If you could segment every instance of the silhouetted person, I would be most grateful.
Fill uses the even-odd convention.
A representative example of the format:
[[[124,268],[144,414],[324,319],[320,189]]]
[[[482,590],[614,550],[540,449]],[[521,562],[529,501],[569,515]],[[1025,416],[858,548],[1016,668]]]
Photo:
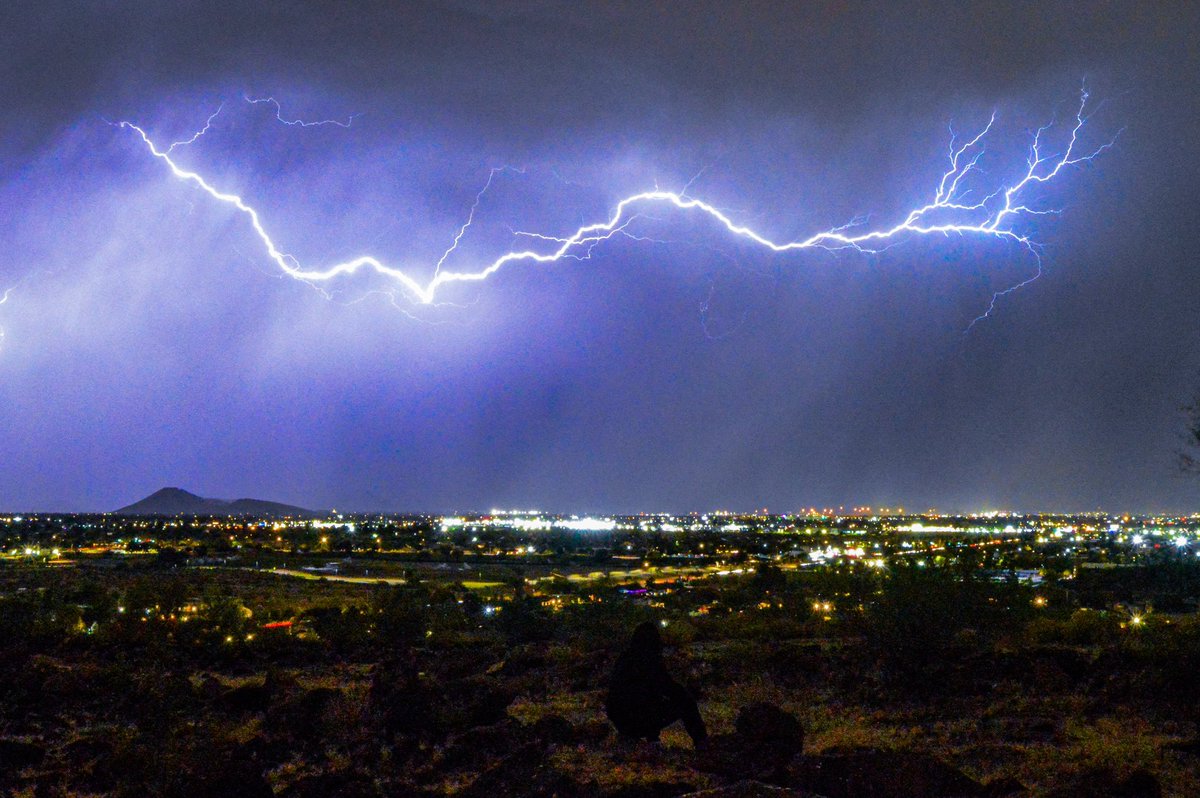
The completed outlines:
[[[666,670],[662,655],[662,645],[657,626],[651,622],[644,622],[635,629],[627,649],[618,659],[612,673],[606,705],[606,713],[622,738],[633,740],[643,739],[657,741],[663,728],[681,719],[694,744],[707,740],[707,732],[695,701],[685,688],[672,679]]]

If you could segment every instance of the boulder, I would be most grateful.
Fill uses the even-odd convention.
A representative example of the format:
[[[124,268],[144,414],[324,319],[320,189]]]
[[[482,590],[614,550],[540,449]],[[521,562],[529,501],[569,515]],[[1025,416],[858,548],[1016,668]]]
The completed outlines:
[[[318,744],[324,739],[326,728],[326,717],[333,702],[341,695],[341,691],[335,688],[320,687],[291,693],[280,700],[272,702],[267,711],[265,726],[276,736],[295,739],[300,742]]]
[[[1099,768],[1087,772],[1075,778],[1072,783],[1049,793],[1049,798],[1162,798],[1162,788],[1156,776],[1141,768],[1122,776],[1107,768]]]
[[[206,776],[191,780],[180,793],[183,798],[273,798],[274,792],[263,774],[252,769],[236,768],[231,770],[212,773]]]
[[[581,741],[580,733],[573,724],[561,716],[557,715],[549,715],[541,718],[527,728],[528,734],[534,739],[557,745],[573,745]]]
[[[697,769],[735,779],[751,779],[779,783],[786,779],[786,770],[796,756],[802,752],[804,735],[801,724],[794,716],[769,703],[755,703],[742,708],[736,716],[734,733],[712,737],[697,749]]]
[[[39,765],[45,759],[46,751],[44,747],[38,743],[7,738],[0,740],[0,771],[6,771],[15,772]]]
[[[224,687],[218,679],[209,674],[204,676],[199,683],[196,688],[197,695],[204,700],[215,702],[220,700],[225,691]]]
[[[265,712],[269,706],[271,697],[271,690],[265,682],[257,683],[250,682],[240,686],[229,689],[221,697],[222,702],[230,711],[240,713],[252,713]]]
[[[360,774],[334,771],[302,778],[288,786],[279,794],[281,798],[376,798],[382,794],[371,780]]]
[[[1063,721],[1055,718],[1038,716],[1026,717],[1007,717],[991,718],[985,722],[990,729],[1007,743],[1060,743],[1063,733]]]
[[[868,749],[830,755],[807,757],[794,768],[791,785],[810,790],[828,798],[924,798],[931,796],[954,798],[985,795],[984,787],[955,768],[929,755],[905,751],[881,751]]]
[[[513,721],[509,720],[489,726],[474,728],[453,738],[445,748],[435,766],[438,772],[465,770],[481,772],[493,763],[502,758],[525,741],[525,735],[521,727]]]
[[[735,720],[736,733],[751,745],[767,747],[780,757],[791,757],[802,752],[804,733],[800,722],[792,715],[769,703],[760,702],[741,708]]]
[[[466,727],[489,725],[499,722],[507,717],[507,709],[516,697],[511,691],[504,689],[492,680],[484,678],[471,678],[458,681],[450,686],[451,695],[455,696],[457,706]],[[451,711],[447,720],[452,723],[458,720],[458,712]]]
[[[517,748],[511,754],[483,772],[468,786],[456,794],[456,798],[496,798],[500,796],[520,795],[526,798],[584,798],[592,792],[552,766],[545,745],[538,742],[531,742]]]
[[[1011,798],[1028,794],[1028,789],[1018,780],[1012,777],[1001,777],[988,782],[984,786],[982,794],[985,798]]]

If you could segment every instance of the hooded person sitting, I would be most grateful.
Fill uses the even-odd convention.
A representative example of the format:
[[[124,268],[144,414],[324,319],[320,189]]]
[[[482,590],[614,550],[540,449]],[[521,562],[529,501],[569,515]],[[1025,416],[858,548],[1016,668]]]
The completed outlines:
[[[694,744],[699,744],[707,740],[707,732],[695,701],[685,688],[669,676],[662,655],[662,644],[657,625],[650,621],[637,626],[627,648],[619,657],[612,672],[606,704],[606,714],[623,739],[657,741],[662,730],[676,721],[682,721]]]

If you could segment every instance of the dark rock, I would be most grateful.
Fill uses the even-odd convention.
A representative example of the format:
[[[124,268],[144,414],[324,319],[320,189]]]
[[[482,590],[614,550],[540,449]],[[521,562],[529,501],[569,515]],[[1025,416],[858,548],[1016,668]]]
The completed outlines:
[[[288,693],[299,689],[299,684],[295,674],[279,668],[271,667],[264,678],[264,686],[273,697],[277,699]]]
[[[1039,649],[1036,653],[1040,659],[1053,664],[1055,670],[1062,673],[1069,683],[1076,683],[1088,676],[1094,670],[1094,665],[1091,655],[1077,648],[1062,646],[1049,646]]]
[[[105,765],[100,777],[102,782],[115,780],[116,794],[120,798],[151,795],[173,798],[273,798],[273,791],[264,774],[264,765],[242,748],[225,745],[212,745],[200,740],[190,740],[186,746],[167,750],[146,746],[143,741],[118,751],[111,762],[103,761],[97,765]]]
[[[235,767],[227,769],[221,769],[190,781],[180,793],[187,798],[274,798],[274,793],[269,783],[262,774],[252,767]],[[333,793],[324,793],[327,797]]]
[[[473,677],[436,687],[419,678],[411,680],[402,688],[394,691],[384,701],[381,714],[389,731],[428,740],[439,741],[456,732],[464,732],[475,727],[493,725],[507,719],[507,709],[515,697],[513,693],[500,687],[487,678]]]
[[[93,665],[75,664],[70,666],[55,668],[46,673],[42,688],[47,699],[51,698],[56,702],[72,702],[86,701],[95,695],[95,686],[100,677],[99,668]]]
[[[788,644],[767,652],[764,657],[764,667],[776,682],[795,684],[819,682],[827,678],[828,663],[826,657],[821,652],[820,647],[806,644]]]
[[[211,675],[206,675],[201,681],[197,688],[197,694],[203,699],[215,702],[221,699],[224,693],[224,688],[220,681]]]
[[[832,798],[925,798],[930,795],[951,798],[984,795],[984,787],[955,768],[927,755],[913,752],[862,750],[846,753],[804,758],[792,772],[792,785]]]
[[[295,746],[285,739],[276,738],[267,740],[260,751],[260,755],[264,763],[271,767],[279,766],[295,758],[297,752]]]
[[[1184,754],[1189,756],[1200,757],[1200,739],[1187,740],[1169,743],[1164,747],[1169,750]]]
[[[438,699],[435,691],[426,686],[418,677],[413,678],[389,689],[378,689],[373,686],[370,695],[370,700],[382,719],[385,730],[391,734],[423,739],[435,736],[435,709]]]
[[[499,663],[495,670],[508,677],[521,676],[527,674],[532,671],[545,669],[550,666],[550,661],[543,647],[528,645],[515,647],[510,650],[507,657]]]
[[[280,793],[280,798],[376,798],[382,794],[370,779],[357,773],[331,772],[303,778],[291,784]]]
[[[986,798],[1006,798],[1010,796],[1021,796],[1027,794],[1028,790],[1020,781],[1012,777],[1002,777],[986,783],[981,794]]]
[[[786,778],[785,771],[803,747],[803,728],[795,717],[770,704],[758,703],[741,708],[735,721],[735,733],[715,736],[697,749],[697,769],[731,778],[749,778],[778,783]]]
[[[1004,717],[992,719],[988,722],[994,729],[996,734],[1007,743],[1055,743],[1060,739],[1062,732],[1062,722],[1053,718],[1041,717]]]
[[[528,798],[585,798],[591,791],[551,766],[544,743],[532,742],[519,747],[497,764],[481,773],[471,784],[456,794],[457,798],[496,798],[500,796],[519,795]]]
[[[1162,789],[1157,777],[1145,770],[1138,769],[1116,784],[1110,794],[1116,798],[1160,798],[1162,794]]]
[[[450,686],[451,694],[456,697],[456,704],[447,715],[451,723],[462,719],[464,727],[491,725],[500,721],[507,717],[507,709],[516,696],[501,688],[492,681],[481,678],[463,679]]]
[[[342,694],[337,688],[315,688],[288,696],[270,705],[267,712],[265,726],[281,737],[289,737],[303,742],[318,743],[325,737],[326,717],[333,702]]]
[[[75,739],[68,743],[60,749],[60,757],[71,769],[78,770],[89,764],[112,754],[114,744],[110,737],[97,734],[90,734]]]
[[[198,708],[198,698],[190,681],[183,674],[154,669],[148,669],[137,674],[119,697],[120,707],[118,711],[127,720],[132,720],[143,730],[156,725],[166,724],[172,716],[189,715]]]
[[[802,751],[804,735],[800,722],[792,715],[769,703],[761,702],[742,707],[735,720],[735,728],[738,735],[751,744],[769,747],[781,755],[794,756]]]
[[[580,744],[599,744],[608,738],[613,730],[611,724],[604,720],[593,720],[577,725],[576,727],[577,742]]]
[[[690,793],[695,789],[695,785],[684,782],[653,781],[644,783],[623,786],[615,790],[602,793],[602,798],[673,798]]]
[[[477,727],[457,736],[448,744],[436,766],[438,771],[468,770],[480,772],[515,749],[525,741],[523,731],[514,721],[506,721],[486,727]]]
[[[96,792],[103,793],[115,790],[118,784],[131,778],[130,773],[137,770],[138,758],[130,755],[131,742],[127,734],[115,730],[105,734],[91,734],[78,740],[63,750],[63,761],[77,773],[87,772],[86,778],[79,783],[86,788],[85,792]]]
[[[41,744],[8,738],[10,739],[0,739],[0,771],[18,771],[41,764],[46,754],[45,748]]]
[[[295,747],[290,740],[274,734],[270,736],[256,735],[239,746],[240,753],[261,764],[264,769],[269,769],[282,764],[292,758],[296,752]]]
[[[1138,769],[1123,777],[1118,777],[1111,769],[1101,768],[1083,774],[1075,779],[1071,784],[1049,793],[1048,798],[1161,798],[1162,792],[1161,786],[1157,778],[1146,770]]]
[[[1045,657],[1034,660],[1030,676],[1033,685],[1036,685],[1039,690],[1049,693],[1063,692],[1071,687],[1072,683],[1071,677],[1067,670],[1063,668],[1059,659],[1054,657]]]
[[[222,697],[222,703],[233,712],[254,713],[266,711],[270,703],[271,691],[265,683],[249,683],[226,691]]]
[[[564,718],[558,715],[550,715],[541,718],[529,727],[529,734],[536,739],[552,744],[565,745],[575,744],[579,739],[579,734],[573,725]]]

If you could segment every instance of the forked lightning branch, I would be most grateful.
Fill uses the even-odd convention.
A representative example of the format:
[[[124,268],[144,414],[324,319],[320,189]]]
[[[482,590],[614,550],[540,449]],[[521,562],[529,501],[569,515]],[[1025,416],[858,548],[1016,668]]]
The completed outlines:
[[[1058,213],[1060,209],[1042,206],[1039,189],[1058,178],[1068,169],[1090,161],[1112,146],[1112,140],[1096,148],[1084,148],[1080,142],[1087,120],[1088,92],[1083,91],[1068,131],[1052,145],[1048,141],[1055,132],[1052,124],[1033,131],[1025,160],[1002,178],[993,166],[986,175],[979,166],[986,153],[986,142],[994,127],[995,113],[976,135],[957,142],[952,136],[948,166],[927,200],[890,225],[869,228],[860,223],[823,230],[797,240],[776,241],[729,216],[715,206],[684,191],[648,190],[619,199],[607,216],[568,232],[520,233],[524,247],[505,251],[467,271],[442,268],[461,240],[470,218],[437,263],[422,269],[401,269],[368,253],[330,265],[305,265],[281,248],[258,210],[241,196],[222,190],[199,172],[181,167],[172,157],[173,148],[196,141],[208,129],[217,113],[209,117],[204,128],[188,139],[163,147],[154,142],[143,127],[127,121],[118,126],[135,134],[150,155],[160,161],[174,178],[199,188],[217,202],[235,207],[245,218],[263,246],[266,256],[286,275],[314,285],[326,284],[366,270],[384,276],[415,303],[430,304],[451,284],[480,282],[515,264],[550,264],[579,257],[613,236],[621,234],[635,216],[652,206],[664,206],[709,217],[718,230],[774,253],[814,249],[875,253],[911,237],[958,236],[1013,242],[1025,247],[1037,261],[1040,275],[1040,255],[1028,223],[1031,217]],[[247,100],[252,103],[267,103],[275,109],[277,118],[291,126],[305,123],[284,118],[275,99]],[[327,120],[318,124],[350,124]]]

